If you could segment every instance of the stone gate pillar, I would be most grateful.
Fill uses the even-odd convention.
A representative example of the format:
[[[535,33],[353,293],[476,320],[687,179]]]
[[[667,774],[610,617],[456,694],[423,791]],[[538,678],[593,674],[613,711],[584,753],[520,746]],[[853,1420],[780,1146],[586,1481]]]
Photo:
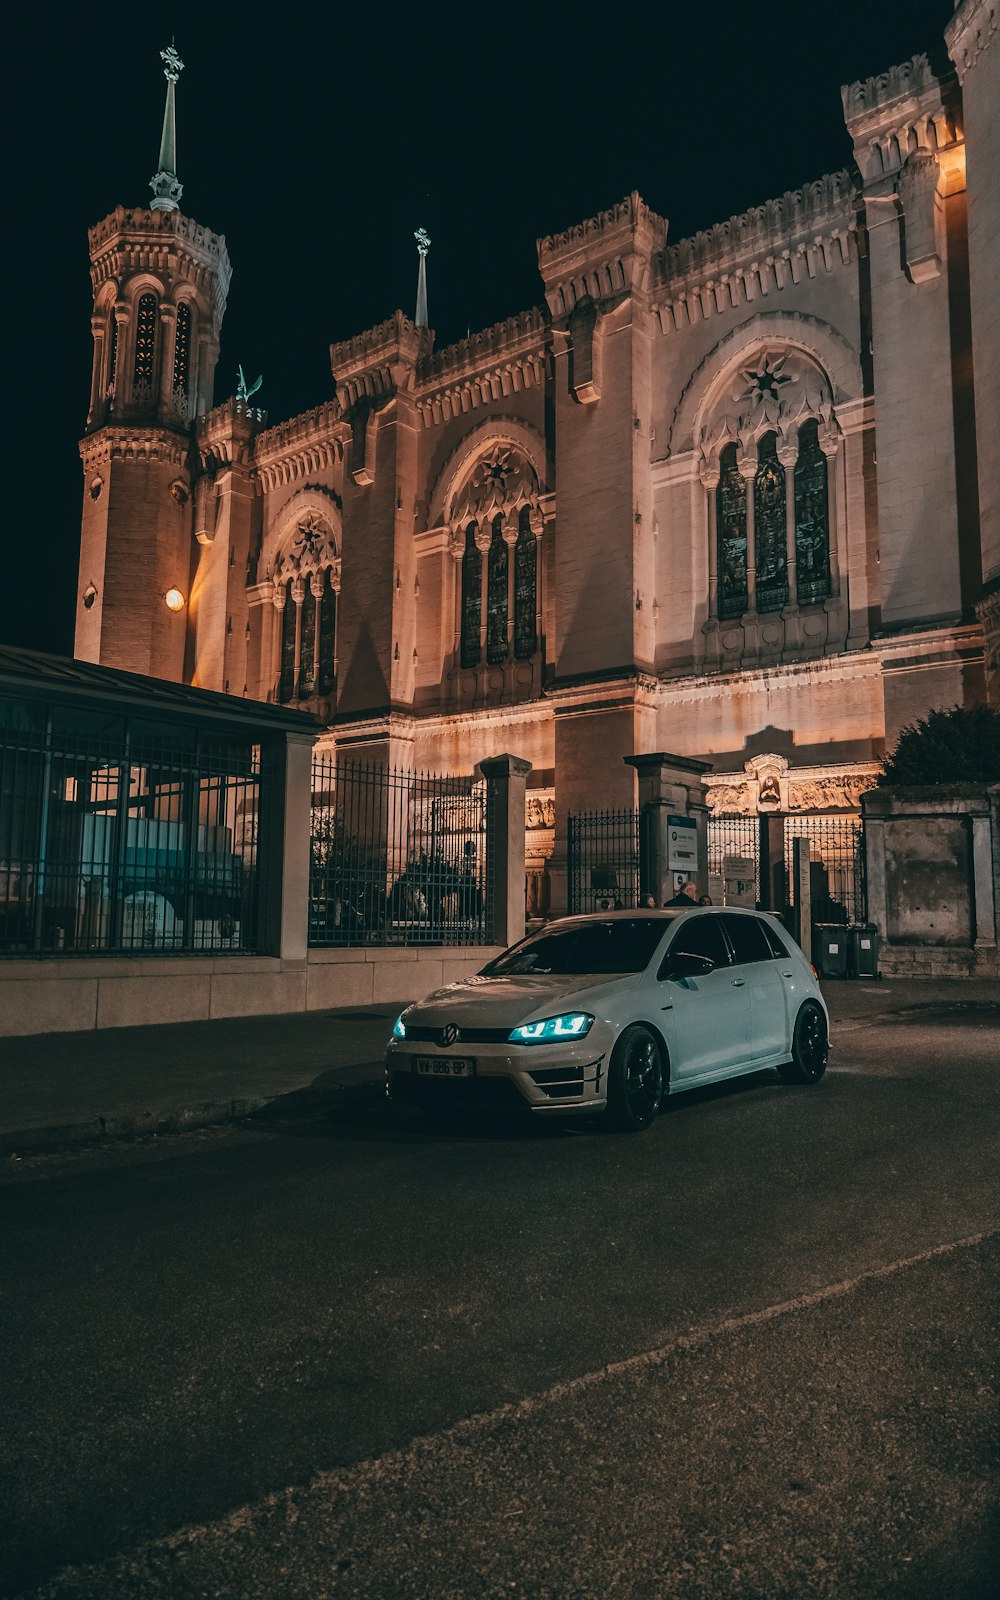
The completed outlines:
[[[670,819],[674,817],[695,823],[697,863],[690,875],[695,880],[699,897],[708,893],[707,827],[708,819],[704,774],[711,770],[711,764],[664,752],[624,757],[625,763],[633,767],[638,775],[638,798],[642,835],[646,842],[645,880],[641,886],[643,893],[651,893],[660,907],[675,893],[675,869],[671,865],[672,852]]]

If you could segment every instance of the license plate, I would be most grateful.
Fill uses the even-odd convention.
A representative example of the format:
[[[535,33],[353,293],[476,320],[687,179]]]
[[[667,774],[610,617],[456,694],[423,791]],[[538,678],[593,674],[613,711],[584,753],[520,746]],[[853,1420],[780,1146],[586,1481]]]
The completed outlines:
[[[445,1079],[466,1078],[474,1076],[475,1064],[473,1059],[444,1057],[424,1058],[414,1058],[413,1069],[417,1074]]]

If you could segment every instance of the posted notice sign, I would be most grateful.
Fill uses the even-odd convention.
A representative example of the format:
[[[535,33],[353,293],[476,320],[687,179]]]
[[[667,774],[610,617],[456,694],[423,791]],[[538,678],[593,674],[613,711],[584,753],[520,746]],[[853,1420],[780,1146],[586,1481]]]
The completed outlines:
[[[692,819],[670,815],[668,819],[668,870],[690,876],[696,875],[698,868],[698,843],[696,822]]]

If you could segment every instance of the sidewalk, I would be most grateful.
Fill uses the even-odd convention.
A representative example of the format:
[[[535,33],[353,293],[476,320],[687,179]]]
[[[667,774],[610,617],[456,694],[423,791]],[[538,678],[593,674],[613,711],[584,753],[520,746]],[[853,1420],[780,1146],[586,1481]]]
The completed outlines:
[[[304,1108],[349,1106],[382,1094],[384,1049],[394,1020],[405,1001],[396,1004],[287,1015],[0,1039],[0,1156],[74,1147],[110,1139],[174,1132],[238,1120],[280,1100]],[[838,1026],[854,1031],[884,1015],[942,1006],[1000,1004],[998,986],[990,980],[828,981],[824,986],[835,1044]]]

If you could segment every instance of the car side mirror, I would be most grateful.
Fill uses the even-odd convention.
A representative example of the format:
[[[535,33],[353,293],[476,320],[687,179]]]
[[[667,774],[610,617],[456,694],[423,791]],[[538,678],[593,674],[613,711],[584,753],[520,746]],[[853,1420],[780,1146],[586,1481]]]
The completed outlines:
[[[665,979],[681,979],[690,977],[705,976],[715,969],[715,964],[710,958],[692,953],[682,951],[672,952],[667,955],[662,976]]]

